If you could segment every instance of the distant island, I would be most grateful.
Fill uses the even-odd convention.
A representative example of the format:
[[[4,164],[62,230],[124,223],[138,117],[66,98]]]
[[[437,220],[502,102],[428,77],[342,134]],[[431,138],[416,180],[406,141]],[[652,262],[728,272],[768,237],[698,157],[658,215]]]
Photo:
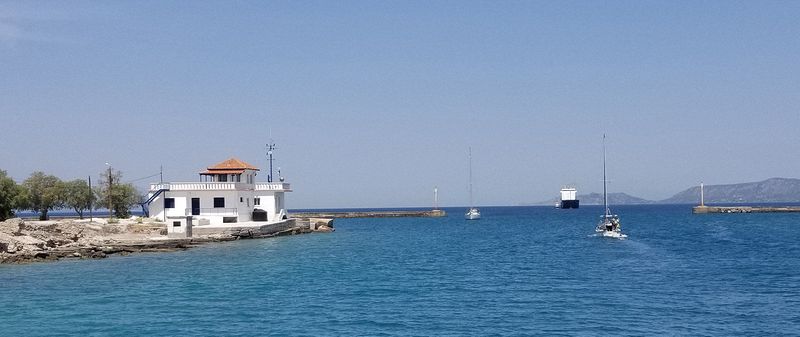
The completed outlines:
[[[761,181],[745,183],[716,185],[704,185],[705,204],[738,203],[800,203],[800,179],[788,178],[772,178]],[[700,186],[693,186],[678,193],[669,198],[657,201],[640,198],[623,193],[612,193],[608,195],[609,203],[618,205],[645,204],[699,204]],[[602,193],[590,193],[577,196],[582,205],[593,205],[602,204]],[[536,203],[532,205],[553,205],[560,199],[556,198]]]

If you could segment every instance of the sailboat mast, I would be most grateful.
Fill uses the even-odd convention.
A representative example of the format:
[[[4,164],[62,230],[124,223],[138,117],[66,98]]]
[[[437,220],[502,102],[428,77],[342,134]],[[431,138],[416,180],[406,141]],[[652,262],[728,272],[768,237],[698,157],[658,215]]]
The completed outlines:
[[[607,184],[606,173],[606,158],[605,139],[606,137],[604,133],[603,135],[603,188],[604,194],[603,192],[604,200],[604,211],[606,216],[610,215],[609,209],[608,208],[607,191],[606,182]]]
[[[469,187],[470,205],[470,209],[473,208],[473,196],[472,175],[472,164],[471,147],[469,147]]]

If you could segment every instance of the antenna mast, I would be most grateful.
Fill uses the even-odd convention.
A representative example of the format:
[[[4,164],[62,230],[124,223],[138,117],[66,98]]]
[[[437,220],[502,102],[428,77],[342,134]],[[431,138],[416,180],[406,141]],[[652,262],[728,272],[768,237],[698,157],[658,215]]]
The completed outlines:
[[[272,139],[270,139],[270,143],[266,144],[268,161],[269,161],[269,173],[267,177],[268,182],[272,182],[273,180],[273,151],[277,148],[274,143]]]

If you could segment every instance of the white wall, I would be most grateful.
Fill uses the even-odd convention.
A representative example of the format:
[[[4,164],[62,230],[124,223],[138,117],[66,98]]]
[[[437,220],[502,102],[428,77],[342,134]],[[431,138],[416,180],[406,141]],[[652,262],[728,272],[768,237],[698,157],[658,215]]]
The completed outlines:
[[[223,217],[236,216],[238,222],[244,222],[251,221],[252,215],[253,191],[234,191],[167,191],[158,196],[150,205],[150,216],[171,224],[171,218],[185,217],[187,214],[187,209],[191,209],[191,198],[200,198],[201,215],[194,215],[194,226],[200,225],[200,220],[207,219],[211,225],[223,225]],[[214,197],[223,197],[225,200],[225,207],[221,209],[214,209]],[[164,198],[174,198],[175,202],[175,208],[168,209],[164,210]],[[248,197],[250,201],[250,207],[247,207],[247,201]],[[240,197],[244,200],[240,203]],[[236,209],[235,213],[230,209]]]
[[[163,192],[149,204],[150,216],[171,224],[171,219],[187,217],[187,209],[191,209],[191,198],[200,198],[201,215],[194,215],[194,226],[200,226],[207,221],[211,225],[223,225],[223,217],[236,216],[238,222],[247,222],[252,221],[252,212],[255,207],[266,211],[269,221],[281,220],[277,217],[281,210],[285,210],[285,193],[281,191],[225,190],[182,190],[176,191],[172,190]],[[220,197],[226,198],[224,208],[220,209],[214,208],[213,198]],[[173,198],[175,202],[174,208],[164,209],[164,198]],[[260,198],[260,205],[256,206],[254,201],[256,197]],[[247,186],[238,185],[230,188],[247,188]],[[209,184],[198,183],[197,186],[204,186]],[[247,181],[243,175],[242,182]],[[203,188],[201,187],[187,187],[191,188]]]
[[[266,211],[270,221],[274,221],[281,220],[277,218],[277,216],[281,210],[285,210],[285,192],[261,191],[256,191],[256,196],[260,198],[260,205],[255,207]]]

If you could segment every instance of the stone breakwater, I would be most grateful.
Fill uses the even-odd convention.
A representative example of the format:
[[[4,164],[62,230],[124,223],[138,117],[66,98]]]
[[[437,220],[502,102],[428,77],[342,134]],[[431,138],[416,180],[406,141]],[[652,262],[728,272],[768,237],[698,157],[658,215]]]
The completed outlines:
[[[693,209],[693,213],[697,214],[714,213],[779,213],[800,212],[800,207],[793,206],[777,207],[749,206],[695,206]]]
[[[124,255],[141,252],[162,252],[184,250],[204,243],[229,241],[239,239],[260,238],[318,232],[333,232],[332,221],[324,219],[294,219],[265,230],[256,230],[252,228],[235,228],[224,231],[211,231],[188,238],[167,238],[166,224],[155,222],[141,223],[131,220],[124,220],[117,224],[90,222],[83,220],[26,221],[18,218],[0,222],[0,263],[22,263],[52,261],[68,258],[92,259],[105,257],[115,254]]]

